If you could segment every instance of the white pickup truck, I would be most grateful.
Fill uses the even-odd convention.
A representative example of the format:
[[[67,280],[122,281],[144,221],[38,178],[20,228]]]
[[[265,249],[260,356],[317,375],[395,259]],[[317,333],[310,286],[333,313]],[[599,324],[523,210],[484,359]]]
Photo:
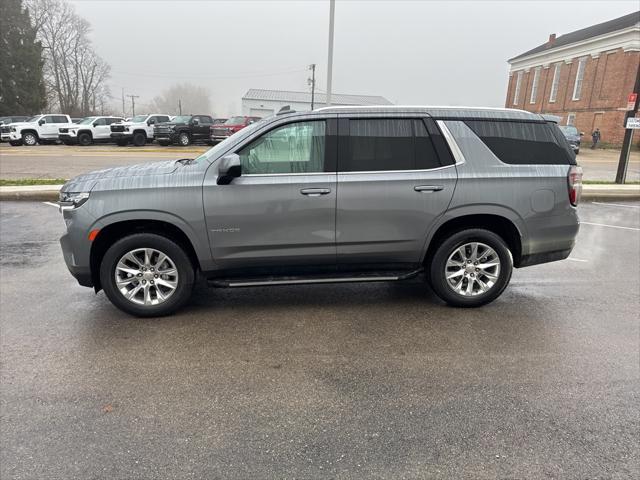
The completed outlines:
[[[87,146],[95,143],[112,141],[110,127],[112,124],[124,122],[124,118],[109,116],[91,116],[83,119],[75,125],[59,128],[58,139],[66,145],[71,145],[78,144],[82,146]]]
[[[57,142],[60,128],[74,125],[68,115],[52,114],[41,114],[35,116],[24,122],[20,122],[14,123],[0,127],[0,135],[3,141],[7,141],[13,146],[19,146],[21,145],[32,146],[38,143],[53,143]]]
[[[142,146],[149,142],[152,142],[154,138],[154,125],[157,123],[170,122],[171,116],[167,114],[144,114],[134,116],[130,121],[111,125],[111,137],[119,146],[123,146],[132,143],[136,146]]]

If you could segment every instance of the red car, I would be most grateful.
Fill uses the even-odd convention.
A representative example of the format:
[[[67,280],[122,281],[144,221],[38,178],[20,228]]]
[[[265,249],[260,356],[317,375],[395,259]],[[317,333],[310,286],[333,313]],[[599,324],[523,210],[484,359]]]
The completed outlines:
[[[210,129],[210,137],[211,141],[216,143],[226,139],[228,137],[247,126],[261,119],[260,117],[246,116],[235,116],[228,119],[227,121],[220,125],[212,125]]]

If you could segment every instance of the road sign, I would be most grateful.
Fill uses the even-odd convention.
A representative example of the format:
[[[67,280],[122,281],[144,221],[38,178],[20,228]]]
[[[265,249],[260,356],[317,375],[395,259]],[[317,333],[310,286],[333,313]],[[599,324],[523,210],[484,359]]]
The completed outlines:
[[[628,129],[640,129],[640,118],[633,117],[629,117],[627,120],[626,127]]]
[[[637,98],[637,93],[630,93],[628,97],[628,102],[626,110],[629,111],[633,110],[635,109],[635,105]]]

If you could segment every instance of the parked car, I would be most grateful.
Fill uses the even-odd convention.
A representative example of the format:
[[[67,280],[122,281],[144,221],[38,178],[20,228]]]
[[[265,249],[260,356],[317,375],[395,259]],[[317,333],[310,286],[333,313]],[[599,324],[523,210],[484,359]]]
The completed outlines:
[[[575,126],[559,126],[559,127],[572,149],[576,155],[579,153],[581,142],[581,138],[584,134],[583,132],[579,132]]]
[[[154,137],[154,127],[156,123],[160,123],[169,122],[171,117],[166,114],[144,114],[137,115],[128,121],[111,125],[111,138],[120,146],[124,146],[131,143],[136,146],[142,146],[153,141]]]
[[[11,124],[12,123],[23,122],[32,117],[29,116],[5,116],[0,118],[0,133],[3,133],[2,126]],[[6,139],[0,136],[0,142],[8,142],[8,134]],[[8,127],[5,132],[7,134],[11,131]]]
[[[66,265],[81,285],[103,290],[116,307],[140,317],[170,314],[187,301],[196,277],[204,277],[213,287],[236,287],[337,282],[399,281],[424,276],[437,295],[452,306],[475,307],[494,301],[508,285],[513,269],[568,258],[580,226],[576,207],[580,199],[582,173],[556,124],[534,113],[504,109],[390,107],[328,107],[309,112],[276,115],[252,124],[195,159],[160,162],[102,170],[74,178],[63,186],[59,198],[68,232],[60,239]]]
[[[112,141],[111,137],[110,124],[121,122],[124,120],[120,117],[102,116],[85,117],[78,123],[70,127],[64,127],[60,128],[58,137],[61,142],[67,145],[71,145],[78,144],[82,146],[87,146],[96,143],[103,143]]]
[[[182,146],[187,146],[195,142],[203,141],[209,143],[210,128],[213,124],[213,120],[211,116],[207,115],[183,115],[174,117],[170,122],[161,123],[157,123],[154,128],[154,136],[160,145],[166,146],[173,143],[176,143]]]
[[[1,126],[0,129],[0,136],[3,141],[7,141],[13,146],[19,146],[21,145],[32,146],[37,144],[54,143],[58,142],[58,132],[59,128],[72,125],[71,119],[68,115],[52,114],[41,114],[32,117],[24,122],[19,122]]]
[[[260,117],[242,116],[235,116],[230,118],[220,125],[213,125],[211,128],[211,133],[210,137],[212,142],[219,142],[227,138],[247,126],[260,120]]]

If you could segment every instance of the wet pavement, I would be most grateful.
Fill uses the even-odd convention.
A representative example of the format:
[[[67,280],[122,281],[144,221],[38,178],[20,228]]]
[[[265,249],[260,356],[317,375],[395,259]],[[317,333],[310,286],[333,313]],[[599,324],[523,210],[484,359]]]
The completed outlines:
[[[0,435],[0,479],[346,478],[523,478],[637,478],[639,474],[640,203],[586,204],[580,207],[583,225],[571,260],[514,271],[511,287],[495,302],[478,310],[446,308],[422,283],[350,284],[214,290],[198,288],[190,305],[173,317],[136,320],[111,307],[105,296],[79,286],[66,270],[57,241],[65,226],[56,208],[40,203],[1,202],[0,207]]]

